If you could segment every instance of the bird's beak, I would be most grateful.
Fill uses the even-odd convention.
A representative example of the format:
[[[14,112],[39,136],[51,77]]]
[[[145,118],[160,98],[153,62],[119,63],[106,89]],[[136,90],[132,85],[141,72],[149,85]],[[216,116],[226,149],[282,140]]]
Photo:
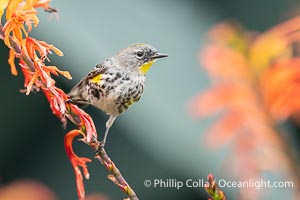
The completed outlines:
[[[161,53],[157,53],[150,58],[155,59],[167,57],[169,56],[166,54]]]

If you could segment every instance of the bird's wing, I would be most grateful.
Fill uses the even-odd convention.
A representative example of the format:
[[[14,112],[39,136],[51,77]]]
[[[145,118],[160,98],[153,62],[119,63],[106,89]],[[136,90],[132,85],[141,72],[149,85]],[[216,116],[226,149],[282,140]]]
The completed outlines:
[[[94,69],[89,72],[81,81],[72,88],[68,94],[71,98],[80,99],[86,99],[86,97],[84,95],[86,89],[86,85],[90,82],[95,83],[99,82],[101,79],[102,74],[106,72],[108,68],[101,64],[98,64]]]
[[[102,75],[103,74],[107,71],[107,67],[106,67],[102,64],[98,64],[95,68],[88,73],[86,77],[86,81],[90,81],[92,83],[99,83],[101,79]]]

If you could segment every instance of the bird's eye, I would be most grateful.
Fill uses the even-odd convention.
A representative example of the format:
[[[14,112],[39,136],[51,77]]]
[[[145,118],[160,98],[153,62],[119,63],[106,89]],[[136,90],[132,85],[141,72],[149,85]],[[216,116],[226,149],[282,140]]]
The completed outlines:
[[[139,51],[135,54],[140,58],[142,58],[144,56],[144,52],[143,51]]]

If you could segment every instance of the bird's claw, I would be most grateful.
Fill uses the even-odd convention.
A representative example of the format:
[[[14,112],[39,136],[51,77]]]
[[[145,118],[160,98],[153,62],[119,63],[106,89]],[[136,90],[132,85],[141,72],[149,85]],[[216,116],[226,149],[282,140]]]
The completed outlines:
[[[69,99],[65,100],[65,103],[73,103],[73,99],[71,98],[67,98]]]
[[[100,143],[99,141],[99,146],[97,148],[95,152],[95,156],[99,155],[100,151],[104,148],[105,144],[102,140]]]
[[[89,103],[89,101],[85,99],[82,99],[74,98],[71,97],[69,98],[65,101],[65,103],[78,104],[83,104],[84,105]]]

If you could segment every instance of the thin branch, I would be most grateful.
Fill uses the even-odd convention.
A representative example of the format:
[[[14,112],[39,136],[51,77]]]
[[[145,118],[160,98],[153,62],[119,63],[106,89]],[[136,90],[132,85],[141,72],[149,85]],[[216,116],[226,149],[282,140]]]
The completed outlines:
[[[95,156],[100,162],[103,166],[104,165],[109,172],[108,178],[119,187],[120,187],[123,192],[128,195],[129,199],[132,200],[138,200],[138,198],[134,191],[129,185],[126,181],[124,177],[122,175],[120,171],[116,166],[112,160],[110,158],[106,152],[104,148],[100,147],[100,143],[99,141],[95,141],[88,144],[88,145],[93,148],[94,151],[97,151],[97,154]]]

